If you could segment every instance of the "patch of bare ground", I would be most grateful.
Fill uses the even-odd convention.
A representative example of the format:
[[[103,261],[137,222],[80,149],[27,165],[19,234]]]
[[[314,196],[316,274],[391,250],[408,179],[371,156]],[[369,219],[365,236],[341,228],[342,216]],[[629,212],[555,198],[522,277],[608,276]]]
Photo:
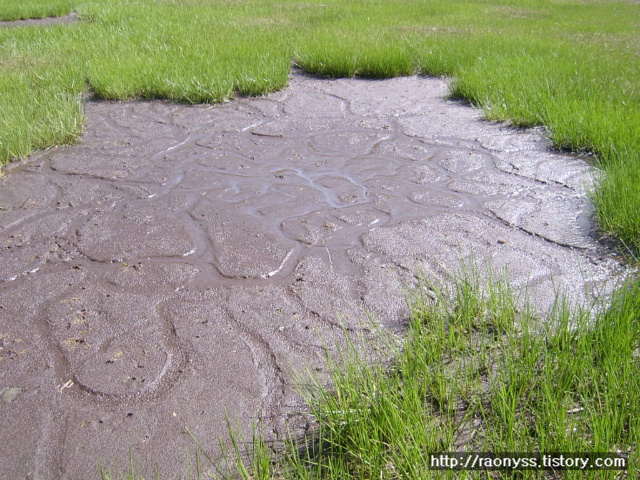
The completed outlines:
[[[556,287],[565,287],[575,301],[601,289],[623,267],[591,238],[591,208],[585,192],[592,182],[592,168],[580,158],[552,152],[540,130],[518,131],[482,120],[478,111],[443,99],[447,86],[442,80],[412,77],[381,81],[349,80],[325,81],[294,75],[287,90],[258,98],[245,98],[215,106],[189,106],[160,102],[88,102],[86,131],[78,145],[41,152],[23,164],[11,166],[0,187],[2,241],[0,252],[0,386],[4,391],[0,420],[6,440],[0,448],[0,470],[6,478],[84,479],[96,475],[98,459],[126,464],[131,450],[143,472],[153,476],[156,464],[168,479],[181,472],[186,447],[194,447],[186,428],[215,456],[218,435],[225,436],[228,417],[246,434],[262,414],[266,437],[303,431],[306,423],[287,413],[303,408],[289,369],[324,369],[323,351],[340,349],[342,329],[361,330],[365,310],[387,327],[400,327],[408,316],[403,292],[415,282],[417,272],[445,280],[463,258],[488,259],[496,269],[508,266],[513,284],[527,287],[542,311],[552,303]]]

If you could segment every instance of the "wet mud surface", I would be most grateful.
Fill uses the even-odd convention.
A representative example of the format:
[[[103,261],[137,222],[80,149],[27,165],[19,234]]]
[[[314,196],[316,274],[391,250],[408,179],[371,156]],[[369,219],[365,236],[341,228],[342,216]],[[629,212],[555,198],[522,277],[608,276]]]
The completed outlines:
[[[75,12],[70,14],[58,17],[48,17],[37,19],[26,19],[10,21],[0,21],[0,28],[6,28],[30,26],[46,26],[62,24],[74,23],[78,21],[78,16]]]
[[[193,447],[187,428],[215,455],[218,435],[225,435],[227,415],[246,433],[262,414],[266,435],[286,434],[286,419],[301,407],[289,367],[323,370],[323,347],[340,348],[341,324],[358,331],[367,311],[386,327],[399,328],[408,316],[402,296],[420,270],[432,279],[446,279],[462,259],[473,255],[500,268],[508,266],[515,285],[527,285],[542,310],[553,300],[553,287],[564,286],[577,300],[620,272],[621,265],[606,255],[591,237],[591,211],[585,191],[593,182],[589,166],[579,158],[553,153],[539,131],[520,131],[482,121],[479,111],[442,99],[448,89],[442,80],[413,77],[382,81],[345,80],[323,81],[293,75],[287,90],[260,98],[240,99],[218,106],[185,106],[161,102],[87,103],[87,129],[78,145],[52,149],[10,168],[0,187],[0,421],[4,438],[0,451],[0,476],[7,478],[85,479],[97,476],[97,461],[127,463],[130,448],[141,469],[151,476],[156,464],[168,479],[182,471],[186,447]],[[294,433],[305,427],[300,419],[291,426]]]

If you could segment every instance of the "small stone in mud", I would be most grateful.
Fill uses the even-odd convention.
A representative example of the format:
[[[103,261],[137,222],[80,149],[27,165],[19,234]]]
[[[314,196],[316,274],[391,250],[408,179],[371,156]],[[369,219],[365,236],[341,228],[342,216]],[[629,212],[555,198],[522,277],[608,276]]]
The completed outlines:
[[[14,401],[20,393],[22,393],[23,389],[13,387],[11,388],[4,389],[0,395],[0,399],[2,403],[4,403],[8,404]]]

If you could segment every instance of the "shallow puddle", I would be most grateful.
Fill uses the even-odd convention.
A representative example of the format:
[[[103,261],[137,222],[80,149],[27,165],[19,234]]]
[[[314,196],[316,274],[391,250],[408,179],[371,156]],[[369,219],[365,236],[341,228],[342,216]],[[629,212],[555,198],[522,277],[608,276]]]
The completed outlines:
[[[78,145],[41,152],[27,162],[10,168],[0,187],[2,238],[0,282],[0,414],[5,440],[0,457],[0,469],[7,478],[87,478],[96,474],[98,459],[126,464],[130,450],[148,476],[156,465],[170,479],[183,467],[185,447],[193,447],[187,428],[215,455],[218,435],[225,435],[227,415],[246,433],[260,414],[265,418],[265,434],[286,433],[285,421],[301,404],[289,374],[291,365],[321,370],[324,344],[336,349],[341,337],[340,325],[360,330],[366,310],[385,326],[399,327],[408,317],[403,295],[420,270],[433,279],[446,279],[462,259],[473,256],[498,268],[508,267],[514,284],[527,287],[542,311],[552,303],[554,288],[563,287],[578,301],[623,269],[590,238],[591,210],[585,192],[592,185],[591,168],[580,158],[551,152],[539,130],[520,131],[482,121],[479,111],[443,99],[447,86],[442,80],[412,77],[381,81],[349,80],[324,81],[293,75],[287,90],[264,97],[239,99],[217,106],[185,106],[161,102],[87,103],[87,129]],[[306,427],[300,418],[292,426],[294,432]]]

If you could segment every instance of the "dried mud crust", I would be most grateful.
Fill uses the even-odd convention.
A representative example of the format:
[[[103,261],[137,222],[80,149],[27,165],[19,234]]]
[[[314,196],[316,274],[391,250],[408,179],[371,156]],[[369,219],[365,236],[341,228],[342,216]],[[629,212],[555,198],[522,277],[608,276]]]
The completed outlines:
[[[515,285],[526,285],[542,310],[552,302],[554,287],[564,286],[576,300],[622,271],[621,264],[605,256],[589,235],[591,210],[584,190],[593,182],[590,167],[581,159],[551,152],[540,131],[520,131],[481,121],[479,111],[443,100],[447,85],[441,80],[412,77],[381,81],[348,80],[324,81],[293,75],[287,90],[264,97],[241,99],[217,106],[184,106],[161,102],[87,103],[87,129],[78,145],[46,151],[10,169],[0,185],[2,240],[0,252],[0,421],[6,441],[0,447],[0,471],[8,478],[89,478],[97,475],[97,459],[125,464],[131,448],[142,471],[151,476],[157,463],[163,475],[173,479],[183,466],[185,447],[193,447],[187,428],[215,455],[218,435],[225,436],[227,416],[246,434],[261,414],[266,435],[285,434],[287,413],[301,409],[290,367],[323,370],[322,348],[339,349],[342,325],[360,331],[365,310],[386,326],[400,326],[408,315],[403,295],[419,270],[432,278],[446,279],[464,257],[490,260],[497,269],[507,265]],[[294,433],[305,426],[299,421],[292,426]]]

